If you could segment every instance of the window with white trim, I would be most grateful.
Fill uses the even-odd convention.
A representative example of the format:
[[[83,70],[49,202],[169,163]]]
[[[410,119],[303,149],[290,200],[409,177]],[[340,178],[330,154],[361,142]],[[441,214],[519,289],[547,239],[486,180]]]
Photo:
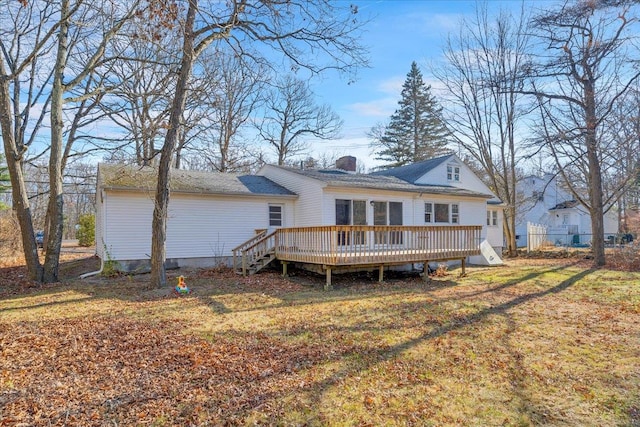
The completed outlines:
[[[282,212],[282,205],[274,205],[270,204],[269,207],[269,226],[281,227],[283,224],[283,220],[282,222],[283,217]]]
[[[425,223],[443,223],[460,224],[460,213],[458,204],[437,203],[431,202],[425,202]]]
[[[459,205],[457,204],[452,204],[451,207],[451,223],[454,224],[458,224],[459,222]]]
[[[366,225],[366,200],[335,199],[336,225]],[[337,236],[339,245],[348,245],[352,243],[357,244],[365,244],[365,231],[353,231],[349,232],[343,231],[339,231]]]
[[[460,168],[459,166],[451,165],[447,165],[447,179],[448,181],[452,181],[459,182],[460,180]]]
[[[431,203],[425,203],[425,223],[429,223],[433,222],[433,204]]]
[[[372,201],[374,217],[374,225],[403,225],[403,206],[402,202]],[[385,243],[396,244],[402,244],[403,240],[403,236],[401,231],[389,231],[387,232],[379,232],[375,233],[375,244],[381,244]]]
[[[491,226],[493,227],[498,225],[498,211],[496,210],[487,210],[487,226]]]

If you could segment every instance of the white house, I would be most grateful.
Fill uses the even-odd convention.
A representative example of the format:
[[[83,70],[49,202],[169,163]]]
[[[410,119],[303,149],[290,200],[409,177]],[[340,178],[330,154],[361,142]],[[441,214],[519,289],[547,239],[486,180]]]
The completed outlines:
[[[342,169],[310,170],[270,165],[265,165],[254,175],[240,175],[176,170],[172,171],[166,247],[168,266],[207,266],[231,257],[233,248],[252,238],[258,230],[282,228],[336,225],[444,226],[451,225],[481,226],[480,236],[500,255],[502,248],[502,212],[492,193],[456,155],[449,155],[402,167],[369,174],[360,174]],[[100,164],[98,174],[96,229],[97,252],[101,258],[119,262],[123,269],[148,268],[151,243],[151,226],[156,170],[149,168]],[[468,260],[473,263],[488,263],[483,256],[475,256]]]
[[[516,231],[518,246],[527,246],[527,223],[541,224],[547,228],[547,240],[559,245],[587,245],[591,240],[591,218],[587,209],[574,199],[573,195],[563,186],[560,178],[551,174],[546,174],[541,177],[531,175],[520,180],[517,185],[517,192],[520,202],[517,207],[516,220]],[[617,233],[618,229],[617,213],[611,210],[604,217],[604,225],[605,235],[612,235]]]

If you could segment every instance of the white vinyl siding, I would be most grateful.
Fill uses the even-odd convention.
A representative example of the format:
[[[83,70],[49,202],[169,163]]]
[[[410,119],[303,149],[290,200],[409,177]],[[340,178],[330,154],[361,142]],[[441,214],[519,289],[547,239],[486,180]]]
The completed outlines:
[[[271,165],[265,165],[259,174],[264,176],[298,195],[298,198],[294,201],[295,206],[292,224],[288,226],[312,226],[324,224],[324,213],[325,209],[334,210],[333,202],[329,207],[323,205],[323,191],[322,184],[316,180],[308,178],[294,172],[285,170]]]
[[[269,200],[260,197],[206,196],[173,194],[169,206],[167,230],[166,255],[168,259],[230,256],[233,248],[255,235],[255,229],[269,228]],[[142,260],[150,258],[151,244],[151,222],[153,210],[153,203],[149,195],[140,193],[114,192],[110,190],[107,194],[105,225],[109,230],[109,240],[106,244],[109,258],[116,260]],[[287,211],[293,213],[293,201],[286,201],[281,204],[286,227]]]

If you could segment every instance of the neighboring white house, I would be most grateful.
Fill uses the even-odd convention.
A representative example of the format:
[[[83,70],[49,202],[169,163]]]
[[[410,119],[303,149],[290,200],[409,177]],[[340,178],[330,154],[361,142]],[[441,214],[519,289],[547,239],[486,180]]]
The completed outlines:
[[[561,180],[554,175],[546,174],[542,177],[534,176],[528,176],[520,180],[517,185],[517,192],[520,202],[517,207],[516,220],[516,231],[518,246],[527,246],[527,223],[533,223],[547,227],[546,240],[559,245],[587,245],[591,240],[591,218],[587,209],[574,199],[573,195],[563,187]],[[604,225],[605,235],[612,235],[617,233],[618,229],[617,213],[611,210],[604,217]]]
[[[176,170],[172,171],[166,247],[168,266],[207,266],[231,257],[232,249],[254,236],[257,230],[284,227],[335,225],[477,225],[483,226],[481,235],[500,255],[503,247],[502,224],[502,211],[493,194],[471,170],[454,154],[402,167],[365,175],[340,169],[306,170],[265,164],[255,175],[240,175]],[[96,238],[98,255],[104,260],[118,261],[123,269],[148,268],[151,248],[151,224],[156,173],[155,169],[101,164],[98,170],[98,186],[96,202]],[[488,263],[482,256],[476,256],[468,260],[473,263]]]

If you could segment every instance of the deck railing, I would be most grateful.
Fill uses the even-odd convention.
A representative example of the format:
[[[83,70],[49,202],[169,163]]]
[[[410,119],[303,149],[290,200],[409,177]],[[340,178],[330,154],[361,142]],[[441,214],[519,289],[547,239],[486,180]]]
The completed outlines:
[[[257,232],[255,236],[236,247],[232,249],[233,257],[233,269],[246,268],[247,263],[252,261],[263,255],[267,248],[265,247],[268,243],[267,234],[267,230],[265,229]],[[272,233],[268,236],[272,237],[274,233]]]
[[[283,261],[287,261],[320,264],[331,266],[377,264],[444,260],[451,259],[463,259],[468,256],[480,254],[481,226],[319,226],[277,229],[274,237],[275,253],[277,258]]]

